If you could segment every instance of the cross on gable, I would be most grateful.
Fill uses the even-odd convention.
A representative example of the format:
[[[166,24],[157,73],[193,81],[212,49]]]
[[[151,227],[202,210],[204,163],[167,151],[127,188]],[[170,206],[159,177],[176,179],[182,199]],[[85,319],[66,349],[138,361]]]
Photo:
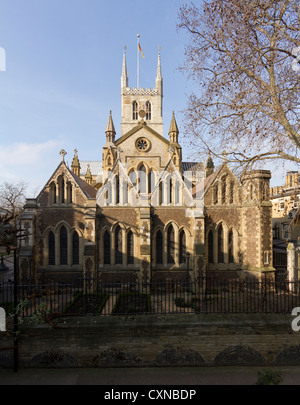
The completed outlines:
[[[64,157],[68,154],[67,153],[63,148],[59,153],[61,155],[62,159],[62,161],[64,161]]]

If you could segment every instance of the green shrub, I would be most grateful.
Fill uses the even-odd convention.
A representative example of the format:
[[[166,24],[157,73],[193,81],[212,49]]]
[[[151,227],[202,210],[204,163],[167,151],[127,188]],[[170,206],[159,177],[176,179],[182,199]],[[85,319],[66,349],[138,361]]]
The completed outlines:
[[[280,371],[269,369],[268,370],[258,371],[258,379],[256,383],[256,385],[279,385],[283,380],[282,376]]]

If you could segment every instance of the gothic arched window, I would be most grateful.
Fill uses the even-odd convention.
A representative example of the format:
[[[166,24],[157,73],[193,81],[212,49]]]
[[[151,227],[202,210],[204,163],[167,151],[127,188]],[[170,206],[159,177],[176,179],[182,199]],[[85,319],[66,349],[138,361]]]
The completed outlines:
[[[134,262],[134,242],[133,235],[132,231],[129,231],[127,235],[127,264],[133,264]]]
[[[138,105],[136,101],[135,100],[132,104],[132,118],[133,120],[137,120],[138,118]]]
[[[77,232],[76,231],[73,233],[72,242],[72,264],[74,265],[78,265],[79,263],[79,237]]]
[[[107,230],[104,234],[103,240],[104,254],[104,264],[111,264],[110,255],[111,242],[110,241],[110,234]]]
[[[171,226],[168,228],[167,235],[167,260],[169,264],[174,264],[175,262],[175,235],[173,226]]]
[[[139,192],[143,194],[146,193],[147,188],[146,181],[147,183],[146,173],[146,169],[144,165],[142,164],[139,169]]]
[[[222,179],[221,192],[222,196],[221,199],[221,203],[224,205],[226,202],[226,177],[223,177]]]
[[[214,188],[214,204],[218,204],[218,184],[216,184]]]
[[[116,229],[115,234],[115,264],[121,264],[123,263],[122,246],[122,230],[120,226],[119,225]]]
[[[155,244],[156,250],[156,264],[163,264],[163,238],[162,233],[159,229],[156,234],[156,246]]]
[[[186,235],[184,231],[183,230],[180,232],[179,239],[179,262],[181,263],[185,263],[186,261]]]
[[[63,226],[60,231],[60,265],[67,265],[68,263],[68,242],[67,231],[65,227]]]
[[[222,225],[221,224],[218,230],[218,263],[224,263],[224,233]]]
[[[120,184],[119,177],[120,176],[116,175],[114,181],[115,179],[115,192],[116,200],[116,204],[119,204],[120,202]]]
[[[60,189],[61,203],[65,203],[65,181],[63,177],[61,178]]]
[[[51,231],[49,232],[48,243],[48,264],[51,265],[55,265],[55,237],[53,232]]]
[[[208,261],[209,263],[213,263],[214,261],[214,247],[213,232],[211,229],[208,234]]]
[[[233,180],[230,184],[230,204],[233,204],[234,202],[234,184]]]
[[[55,183],[51,183],[50,189],[51,195],[51,202],[52,204],[56,204],[57,201],[56,196],[56,185]]]
[[[148,100],[145,105],[146,109],[146,120],[151,120],[151,104]]]

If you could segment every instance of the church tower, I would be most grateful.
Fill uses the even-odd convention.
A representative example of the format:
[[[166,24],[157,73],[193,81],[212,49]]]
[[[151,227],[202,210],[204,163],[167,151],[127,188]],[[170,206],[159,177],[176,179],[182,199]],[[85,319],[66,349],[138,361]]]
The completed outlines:
[[[158,133],[163,136],[162,100],[163,98],[163,81],[161,69],[161,61],[160,52],[158,56],[157,73],[155,83],[155,88],[151,89],[137,88],[130,88],[128,85],[128,75],[126,61],[126,52],[124,49],[123,57],[123,61],[121,81],[121,112],[122,116],[121,125],[121,137],[138,124],[141,119],[139,114],[142,110],[145,111],[145,115],[144,119],[147,124]]]

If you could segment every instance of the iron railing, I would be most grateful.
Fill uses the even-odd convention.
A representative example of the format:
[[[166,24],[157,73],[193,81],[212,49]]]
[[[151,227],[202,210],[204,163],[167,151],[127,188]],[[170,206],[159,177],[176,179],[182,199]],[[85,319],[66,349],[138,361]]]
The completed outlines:
[[[93,279],[81,279],[71,283],[27,284],[17,285],[17,292],[18,312],[20,317],[30,317],[37,314],[52,314],[85,316],[89,315],[110,316],[120,315],[159,314],[163,315],[172,314],[249,313],[290,313],[294,307],[300,306],[300,283],[286,281],[286,279],[255,281],[257,280],[232,280],[228,281],[212,278],[202,278],[192,282],[177,282],[169,280],[158,283],[115,283],[105,284]],[[0,288],[0,305],[10,314],[14,309],[14,283],[5,283]]]

